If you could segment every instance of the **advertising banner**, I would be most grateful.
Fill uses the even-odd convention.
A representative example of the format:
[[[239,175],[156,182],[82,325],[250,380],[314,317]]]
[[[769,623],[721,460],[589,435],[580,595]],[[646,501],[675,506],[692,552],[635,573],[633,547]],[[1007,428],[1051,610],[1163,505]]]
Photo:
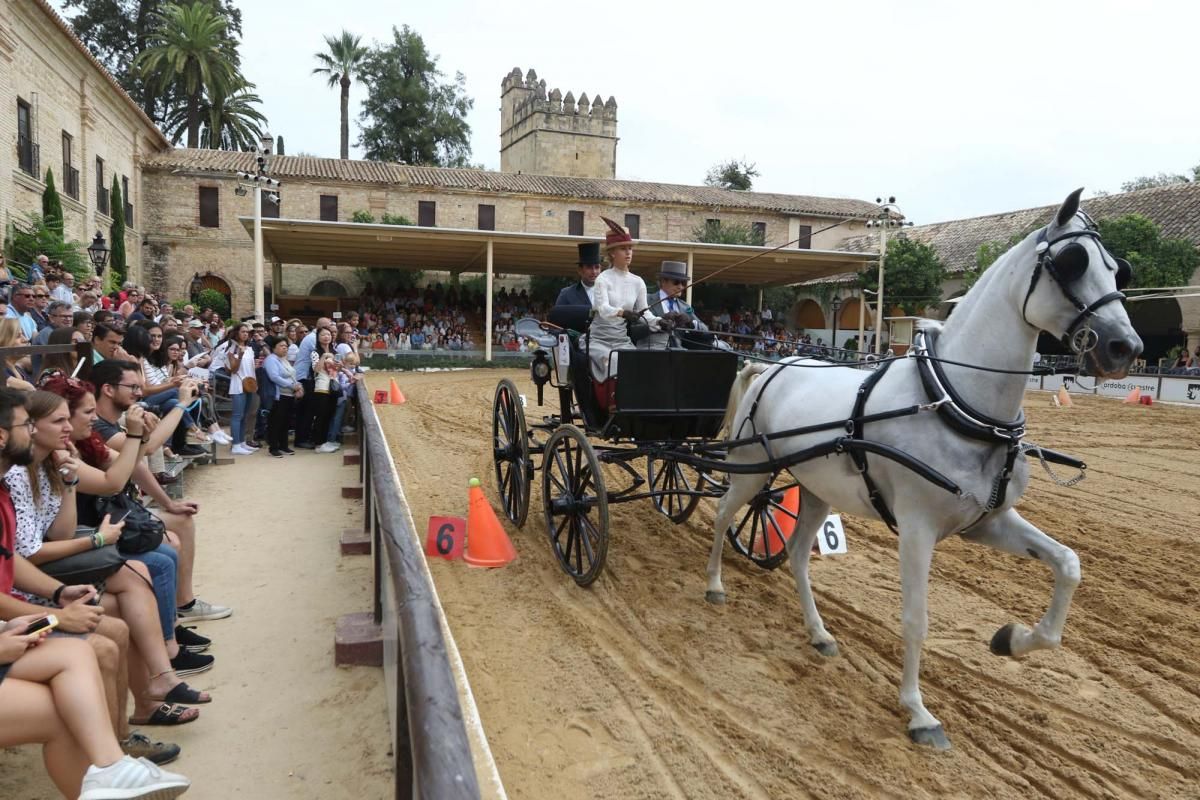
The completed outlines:
[[[1065,386],[1070,394],[1095,394],[1096,379],[1090,376],[1083,376],[1077,381],[1075,375],[1046,375],[1041,382],[1044,390],[1057,392],[1061,386]]]
[[[1158,400],[1165,402],[1176,402],[1196,404],[1200,404],[1200,376],[1165,377],[1161,377],[1161,385]]]
[[[1118,380],[1107,380],[1097,385],[1097,394],[1103,396],[1124,398],[1130,394],[1135,388],[1140,390],[1143,395],[1148,394],[1156,398],[1158,398],[1159,378],[1155,376],[1131,375],[1124,379]]]

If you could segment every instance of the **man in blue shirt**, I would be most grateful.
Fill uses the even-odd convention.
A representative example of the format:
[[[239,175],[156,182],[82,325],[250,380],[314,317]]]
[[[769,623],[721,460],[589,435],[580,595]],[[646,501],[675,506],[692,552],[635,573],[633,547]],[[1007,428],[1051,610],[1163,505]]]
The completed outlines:
[[[35,290],[30,285],[16,284],[13,288],[6,318],[17,319],[24,334],[30,342],[37,333],[37,324],[28,312],[33,308],[33,301]]]

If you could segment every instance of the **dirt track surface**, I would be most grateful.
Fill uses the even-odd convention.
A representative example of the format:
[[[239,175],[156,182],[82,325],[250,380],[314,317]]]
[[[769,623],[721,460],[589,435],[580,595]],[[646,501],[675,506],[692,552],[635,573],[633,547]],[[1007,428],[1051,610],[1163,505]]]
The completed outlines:
[[[850,554],[813,561],[816,599],[842,656],[824,660],[807,644],[794,584],[786,567],[767,573],[725,548],[726,607],[703,601],[714,504],[705,500],[689,522],[675,527],[646,501],[611,506],[612,536],[605,572],[591,589],[580,589],[560,570],[547,543],[537,474],[524,530],[509,528],[520,559],[503,570],[479,570],[439,561],[432,568],[506,788],[512,798],[722,798],[1031,797],[1196,798],[1200,788],[1200,409],[1134,406],[1082,397],[1072,409],[1051,409],[1047,394],[1031,393],[1026,400],[1032,441],[1081,456],[1089,463],[1089,479],[1071,490],[1055,486],[1038,467],[1019,510],[1035,524],[1078,551],[1084,571],[1059,651],[1041,651],[1019,661],[992,656],[986,645],[996,628],[1010,621],[1036,623],[1050,598],[1051,578],[1046,567],[951,538],[937,547],[931,576],[929,637],[923,654],[922,685],[926,705],[944,724],[954,749],[941,754],[910,745],[897,696],[901,662],[898,568],[894,536],[881,524],[844,516]],[[419,527],[433,514],[465,514],[467,479],[478,476],[497,505],[490,451],[492,393],[498,380],[509,376],[528,397],[530,421],[556,408],[538,409],[527,372],[488,370],[399,376],[408,404],[379,408]]]

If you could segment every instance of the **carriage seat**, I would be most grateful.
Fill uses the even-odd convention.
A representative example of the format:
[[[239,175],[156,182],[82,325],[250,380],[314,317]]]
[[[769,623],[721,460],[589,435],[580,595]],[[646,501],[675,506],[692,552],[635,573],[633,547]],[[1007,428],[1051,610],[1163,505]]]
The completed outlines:
[[[724,416],[731,388],[736,375],[738,358],[734,352],[668,349],[664,350],[621,350],[617,368],[616,409],[613,422],[621,434],[637,440],[679,440],[696,437],[708,439],[716,437]]]

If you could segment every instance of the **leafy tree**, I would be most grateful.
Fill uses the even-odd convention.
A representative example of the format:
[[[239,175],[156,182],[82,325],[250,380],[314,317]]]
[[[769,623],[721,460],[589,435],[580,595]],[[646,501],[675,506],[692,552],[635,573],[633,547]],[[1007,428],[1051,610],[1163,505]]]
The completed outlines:
[[[1141,176],[1121,184],[1122,191],[1132,191],[1191,182],[1192,178],[1182,174],[1159,173],[1151,176]]]
[[[351,83],[351,75],[360,76],[362,66],[369,52],[368,48],[360,44],[362,37],[354,35],[343,29],[339,37],[325,36],[327,51],[315,53],[314,56],[320,65],[312,70],[312,74],[319,74],[327,76],[328,87],[340,86],[340,159],[349,159],[349,94]]]
[[[384,212],[381,217],[380,223],[388,225],[392,225],[411,226],[415,224],[412,221],[403,215],[394,215]]]
[[[224,294],[212,288],[204,288],[199,292],[195,298],[195,305],[201,309],[206,307],[211,308],[223,319],[228,319],[230,314],[230,305],[228,300]]]
[[[282,136],[277,136],[275,144],[275,153],[278,155],[286,155],[285,150],[284,144],[284,140]]]
[[[246,83],[241,75],[235,76],[227,94],[222,94],[218,91],[207,93],[200,99],[198,110],[200,121],[199,146],[208,149],[235,150],[253,150],[259,147],[261,135],[267,121],[257,107],[261,102],[261,98],[251,91],[255,84]],[[167,114],[163,122],[163,132],[175,143],[180,142],[188,131],[188,106],[178,106]]]
[[[11,259],[9,266],[15,274],[21,271],[18,265],[31,264],[38,254],[45,254],[52,260],[58,261],[79,280],[85,278],[94,273],[83,245],[76,241],[65,241],[61,231],[51,226],[40,214],[29,214],[23,219],[13,219],[7,227],[5,250]]]
[[[114,174],[111,192],[111,206],[113,223],[110,228],[110,244],[109,267],[113,284],[118,286],[124,282],[127,271],[127,264],[125,246],[125,234],[126,226],[125,221],[124,204],[120,184]]]
[[[190,5],[167,5],[157,15],[162,25],[150,35],[148,46],[133,63],[149,84],[164,91],[173,86],[185,99],[187,147],[198,148],[201,119],[200,103],[205,93],[211,98],[226,97],[235,86],[238,78],[236,42],[228,36],[228,21],[220,12],[201,0],[197,0]]]
[[[181,99],[170,89],[165,94],[157,87],[150,85],[133,63],[147,49],[151,36],[160,26],[158,14],[166,4],[165,0],[63,0],[62,6],[65,13],[77,10],[69,19],[75,32],[93,54],[152,119],[160,121],[162,109],[171,109]],[[230,37],[240,39],[242,32],[242,12],[233,5],[233,0],[203,0],[227,19]]]
[[[692,241],[709,243],[764,246],[764,234],[748,223],[718,221],[714,226],[706,223],[697,226],[691,231]]]
[[[908,238],[897,238],[889,242],[884,264],[885,291],[883,301],[888,305],[899,305],[908,315],[920,314],[925,308],[941,300],[941,285],[946,275],[945,267],[931,246]],[[878,287],[877,270],[867,270],[859,274],[859,284],[861,288],[875,292]]]
[[[405,26],[401,29],[393,28],[392,43],[373,47],[363,61],[358,75],[368,86],[369,93],[360,113],[361,134],[358,144],[363,147],[367,159],[403,162],[414,165],[465,166],[470,156],[469,127],[466,116],[474,101],[465,94],[465,77],[459,72],[451,82],[442,82],[443,74],[438,68],[438,58],[430,54],[419,34]]]
[[[372,224],[376,222],[375,218],[369,211],[363,210],[357,210],[352,213],[351,222],[358,223]]]
[[[47,168],[45,180],[46,186],[43,192],[42,199],[42,216],[47,226],[58,232],[60,239],[63,235],[64,229],[64,215],[61,200],[55,186],[52,170]]]
[[[1133,267],[1132,287],[1166,287],[1186,285],[1200,264],[1200,255],[1195,246],[1185,239],[1162,239],[1159,227],[1150,219],[1140,214],[1130,214],[1097,222],[1105,246],[1114,256],[1126,258]]]
[[[713,166],[708,172],[704,181],[705,185],[734,190],[748,191],[752,188],[753,180],[760,175],[755,163],[736,159],[732,159]]]

